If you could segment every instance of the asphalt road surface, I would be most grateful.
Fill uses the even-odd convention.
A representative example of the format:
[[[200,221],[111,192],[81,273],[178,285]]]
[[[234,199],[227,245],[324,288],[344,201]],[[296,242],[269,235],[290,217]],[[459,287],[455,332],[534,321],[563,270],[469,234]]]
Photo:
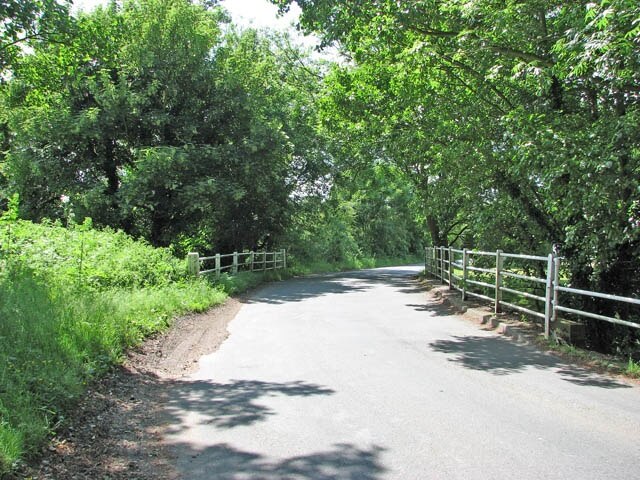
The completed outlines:
[[[166,440],[175,455],[176,467],[184,479],[581,479],[640,479],[640,388],[569,365],[552,356],[485,331],[431,300],[411,279],[419,267],[399,267],[304,278],[271,284],[258,291],[230,324],[230,336],[216,353],[201,358],[199,371],[175,386],[166,409],[172,424]]]

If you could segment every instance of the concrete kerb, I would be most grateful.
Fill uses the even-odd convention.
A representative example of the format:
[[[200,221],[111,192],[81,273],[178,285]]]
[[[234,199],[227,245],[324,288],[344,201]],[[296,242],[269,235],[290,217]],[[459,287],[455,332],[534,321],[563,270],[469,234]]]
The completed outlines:
[[[489,306],[471,305],[462,301],[460,294],[456,291],[449,290],[447,286],[443,286],[438,283],[429,281],[425,282],[434,298],[441,300],[443,304],[453,309],[462,317],[479,325],[483,325],[487,329],[506,336],[523,343],[534,343],[535,339],[542,334],[542,330],[539,325],[529,322],[523,322],[519,320],[516,315],[507,313],[495,314]]]

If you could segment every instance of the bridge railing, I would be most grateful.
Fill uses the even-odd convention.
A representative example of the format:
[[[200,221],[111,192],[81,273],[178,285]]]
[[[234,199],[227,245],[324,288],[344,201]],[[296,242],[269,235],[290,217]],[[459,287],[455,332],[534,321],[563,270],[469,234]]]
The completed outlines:
[[[235,275],[240,271],[248,271],[252,272],[259,271],[265,272],[270,270],[287,269],[287,253],[285,249],[282,250],[270,252],[265,251],[235,252],[228,254],[218,254],[202,257],[196,252],[189,253],[187,257],[187,267],[190,274],[196,276],[211,274],[215,274],[215,278],[220,278],[221,274],[226,272],[231,275]]]
[[[604,299],[625,304],[640,305],[640,299],[572,288],[561,284],[560,270],[562,258],[553,254],[542,256],[506,253],[499,250],[492,252],[442,247],[426,247],[425,252],[425,272],[433,277],[438,278],[451,289],[461,291],[463,301],[468,297],[476,297],[493,303],[495,312],[500,313],[504,307],[534,316],[543,320],[545,337],[549,336],[552,326],[556,324],[559,312],[575,315],[640,329],[640,323],[567,306],[567,295]],[[525,306],[521,300],[528,301]],[[504,297],[509,296],[509,302]]]

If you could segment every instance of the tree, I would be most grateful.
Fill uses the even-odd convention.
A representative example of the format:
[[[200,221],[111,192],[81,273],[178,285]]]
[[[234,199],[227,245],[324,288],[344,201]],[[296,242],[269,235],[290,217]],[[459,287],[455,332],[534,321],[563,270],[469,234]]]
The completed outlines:
[[[220,24],[227,19],[221,10],[183,0],[139,0],[118,7],[115,3],[78,18],[76,36],[66,44],[42,43],[17,63],[14,76],[4,90],[8,151],[4,172],[8,190],[21,192],[23,216],[33,219],[65,217],[61,196],[69,197],[77,218],[90,215],[97,226],[110,225],[149,239],[154,245],[173,245],[179,250],[198,247],[201,251],[254,248],[270,243],[286,227],[294,192],[313,182],[324,169],[320,143],[313,136],[315,117],[312,101],[318,80],[314,66],[284,39],[269,38],[251,30],[222,34]]]

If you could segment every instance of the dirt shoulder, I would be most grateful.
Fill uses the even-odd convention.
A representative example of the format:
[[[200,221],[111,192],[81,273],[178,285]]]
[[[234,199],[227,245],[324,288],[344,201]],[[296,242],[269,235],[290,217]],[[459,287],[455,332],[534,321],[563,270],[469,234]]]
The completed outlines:
[[[142,480],[153,479],[166,480],[178,478],[172,468],[170,453],[164,448],[161,441],[164,424],[162,404],[174,380],[195,371],[200,357],[215,352],[228,336],[227,326],[241,308],[242,301],[230,297],[225,303],[202,314],[187,315],[176,320],[171,328],[163,334],[149,339],[138,348],[129,353],[124,363],[90,386],[62,429],[45,449],[37,463],[25,466],[12,478],[71,480]]]

